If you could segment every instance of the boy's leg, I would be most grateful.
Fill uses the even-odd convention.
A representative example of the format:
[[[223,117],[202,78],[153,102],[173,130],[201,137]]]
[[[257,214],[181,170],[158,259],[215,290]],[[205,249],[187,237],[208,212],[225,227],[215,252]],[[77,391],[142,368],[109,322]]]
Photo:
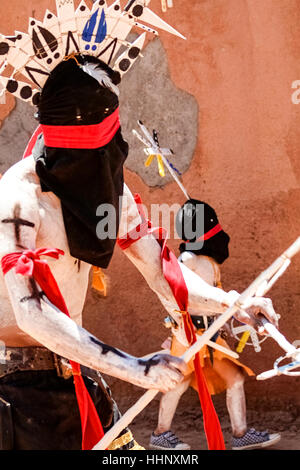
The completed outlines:
[[[180,384],[173,390],[161,396],[158,419],[158,423],[156,428],[150,439],[150,447],[154,449],[165,449],[188,450],[190,446],[184,443],[173,434],[171,430],[171,425],[180,399],[189,386],[191,378],[189,377],[184,382]]]

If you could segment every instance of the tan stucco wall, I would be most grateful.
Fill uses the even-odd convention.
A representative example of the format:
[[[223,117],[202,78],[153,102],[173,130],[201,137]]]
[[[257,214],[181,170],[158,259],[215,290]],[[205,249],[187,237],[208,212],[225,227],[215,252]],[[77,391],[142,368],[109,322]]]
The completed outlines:
[[[192,161],[183,178],[184,183],[192,196],[206,201],[215,207],[222,225],[231,236],[230,255],[223,268],[223,284],[225,289],[242,290],[299,235],[300,163],[300,106],[292,103],[292,82],[300,78],[300,0],[174,0],[174,7],[164,15],[165,19],[187,37],[186,42],[162,32],[160,38],[166,52],[170,76],[175,86],[193,96],[198,104],[198,138]],[[108,297],[100,301],[95,293],[89,292],[85,312],[85,325],[102,339],[133,354],[141,355],[158,350],[167,333],[162,323],[165,314],[158,300],[137,271],[117,249],[107,273],[109,278]],[[299,281],[300,255],[270,293],[276,309],[281,315],[281,329],[291,342],[300,338],[300,308]],[[54,0],[1,0],[0,31],[11,35],[14,29],[24,29],[25,19],[34,12],[36,18],[42,18],[45,8],[53,9]],[[126,181],[132,190],[141,194],[145,204],[184,202],[184,197],[173,182],[162,188],[149,188],[134,171],[125,170]],[[249,382],[247,387],[252,396],[280,397],[284,400],[297,400],[299,379],[277,378],[265,383]],[[262,352],[258,354],[247,348],[241,358],[257,372],[269,369],[282,350],[269,339],[262,344]],[[152,0],[151,7],[161,15],[160,0]],[[171,240],[169,245],[177,251],[177,243]],[[10,162],[16,161],[18,156],[9,156]],[[161,108],[161,114],[169,113],[167,108]],[[114,386],[118,394],[119,385],[115,382]]]

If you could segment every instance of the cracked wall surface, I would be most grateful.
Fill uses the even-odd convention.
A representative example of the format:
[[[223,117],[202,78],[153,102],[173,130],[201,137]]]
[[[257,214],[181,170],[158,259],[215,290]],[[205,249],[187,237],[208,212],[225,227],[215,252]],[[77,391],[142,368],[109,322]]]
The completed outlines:
[[[129,157],[126,162],[126,167],[140,176],[148,186],[163,186],[173,179],[165,168],[166,177],[159,176],[156,160],[149,167],[145,167],[144,163],[147,157],[143,151],[144,146],[132,133],[133,128],[142,134],[136,120],[141,120],[151,133],[154,128],[158,131],[160,146],[172,149],[175,154],[168,159],[182,175],[189,167],[197,144],[198,126],[198,104],[196,98],[183,90],[178,89],[172,81],[168,66],[168,58],[160,39],[156,39],[149,43],[143,52],[143,56],[123,78],[120,88],[121,92],[120,101],[122,132],[130,147]]]
[[[21,159],[30,138],[38,124],[34,117],[34,108],[18,99],[15,107],[7,119],[6,117],[0,130],[0,173],[3,173],[12,165]]]

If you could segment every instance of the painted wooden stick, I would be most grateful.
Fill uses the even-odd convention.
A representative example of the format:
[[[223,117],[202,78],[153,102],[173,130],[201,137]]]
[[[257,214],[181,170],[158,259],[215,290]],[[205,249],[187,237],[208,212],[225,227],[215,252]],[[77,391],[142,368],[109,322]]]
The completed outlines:
[[[285,338],[275,327],[264,318],[261,319],[262,323],[265,329],[268,333],[278,344],[287,354],[293,358],[295,362],[290,364],[289,370],[300,367],[300,349],[298,349]],[[280,375],[280,368],[276,369],[275,366],[272,370],[266,371],[262,373],[257,376],[257,380],[265,380],[275,376]]]
[[[288,341],[287,340],[284,335],[277,330],[275,326],[270,323],[263,317],[261,321],[264,327],[267,332],[278,344],[286,353],[294,355],[296,353],[297,355],[297,348],[294,346]],[[297,359],[299,362],[300,358],[300,351],[298,351],[298,355]]]
[[[207,340],[206,343],[210,347],[222,352],[227,355],[232,357],[236,359],[239,358],[239,355],[233,351],[214,342],[209,340]],[[160,354],[171,354],[170,351],[171,350],[164,350],[158,351],[141,357],[141,359],[147,359],[151,357],[153,357],[153,355]]]
[[[161,155],[164,163],[171,175],[177,184],[180,188],[187,199],[191,199],[190,198],[187,192],[187,191],[171,167],[169,163],[163,154]]]
[[[300,236],[296,241],[278,258],[250,284],[250,285],[226,311],[216,319],[213,323],[191,347],[183,354],[182,358],[185,362],[189,362],[202,348],[211,338],[234,314],[237,310],[242,309],[244,304],[252,297],[256,295],[257,290],[264,284],[264,295],[268,290],[269,283],[264,282],[269,281],[283,266],[287,258],[290,259],[300,250]],[[132,421],[154,398],[158,394],[159,390],[148,390],[117,422],[94,447],[93,450],[105,450],[110,444]]]
[[[300,368],[300,363],[299,361],[295,361],[287,365],[276,368],[271,369],[273,370],[266,371],[260,374],[255,378],[258,380],[264,380],[278,376],[284,374],[292,376],[298,376],[300,375],[300,371],[294,372],[289,372],[296,368]],[[288,374],[284,371],[288,371],[289,373]],[[283,359],[285,358],[281,358],[279,359]]]
[[[123,429],[129,425],[132,421],[154,398],[160,391],[151,389],[146,392],[117,422],[103,437],[99,442],[92,450],[105,450],[116,437],[120,434]],[[219,317],[187,351],[183,354],[182,358],[185,362],[189,362],[196,353],[199,352],[206,343],[231,317],[239,307],[236,302],[233,306],[226,310],[226,312]]]
[[[191,199],[190,198],[186,189],[177,176],[165,156],[167,151],[172,154],[172,150],[171,152],[170,149],[160,149],[157,137],[157,133],[158,132],[154,131],[154,138],[150,133],[143,123],[142,121],[138,120],[138,124],[143,133],[148,140],[148,142],[135,130],[132,131],[135,136],[145,145],[146,149],[150,151],[150,155],[159,155],[163,161],[164,164],[179,187],[187,199]],[[152,147],[151,152],[149,147]],[[156,141],[155,137],[156,135]]]
[[[239,355],[235,352],[229,349],[218,344],[213,341],[208,340],[207,343],[208,347],[209,345],[210,347],[220,351],[227,355],[228,355],[236,359],[240,358],[239,357]]]

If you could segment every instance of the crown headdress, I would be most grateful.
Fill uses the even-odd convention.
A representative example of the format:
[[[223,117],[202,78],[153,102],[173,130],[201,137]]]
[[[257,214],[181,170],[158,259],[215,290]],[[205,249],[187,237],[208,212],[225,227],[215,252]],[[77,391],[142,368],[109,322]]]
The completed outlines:
[[[129,0],[122,11],[120,0],[116,0],[108,7],[106,0],[96,0],[91,9],[87,6],[86,2],[82,0],[75,11],[74,0],[56,0],[57,15],[47,10],[42,22],[34,18],[29,18],[28,33],[16,31],[14,36],[5,36],[0,34],[0,83],[4,89],[16,97],[33,105],[38,103],[40,92],[48,77],[57,64],[72,54],[87,54],[97,57],[108,64],[122,75],[127,72],[138,57],[143,46],[147,32],[158,36],[157,31],[151,27],[162,29],[185,39],[182,35],[147,7],[151,0]],[[126,39],[133,27],[141,28],[144,32],[131,43]],[[118,56],[121,46],[125,46],[125,51]],[[26,77],[26,81],[19,79],[20,75]],[[10,71],[13,66],[13,71],[7,76],[6,70]]]

